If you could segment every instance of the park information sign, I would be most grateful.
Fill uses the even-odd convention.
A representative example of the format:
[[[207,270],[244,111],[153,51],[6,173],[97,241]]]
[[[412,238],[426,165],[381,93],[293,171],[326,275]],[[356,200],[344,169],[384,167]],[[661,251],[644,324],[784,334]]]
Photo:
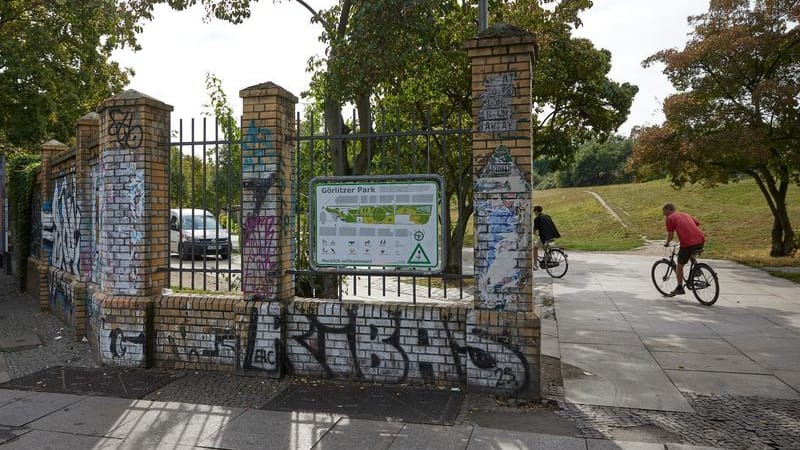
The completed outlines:
[[[312,220],[312,265],[315,269],[332,271],[349,268],[376,270],[386,268],[403,271],[429,273],[440,272],[442,268],[440,219],[443,187],[443,180],[437,176],[385,176],[381,177],[345,177],[315,178],[310,185],[310,216]]]

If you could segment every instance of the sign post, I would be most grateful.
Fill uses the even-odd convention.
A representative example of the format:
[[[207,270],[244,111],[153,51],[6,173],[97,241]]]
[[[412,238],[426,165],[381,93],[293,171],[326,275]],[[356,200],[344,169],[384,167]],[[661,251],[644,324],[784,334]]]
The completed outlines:
[[[335,177],[315,178],[310,182],[311,254],[311,264],[314,270],[338,273],[371,272],[379,271],[385,274],[434,274],[443,272],[444,247],[442,243],[443,205],[443,179],[437,175],[408,176],[352,177]]]

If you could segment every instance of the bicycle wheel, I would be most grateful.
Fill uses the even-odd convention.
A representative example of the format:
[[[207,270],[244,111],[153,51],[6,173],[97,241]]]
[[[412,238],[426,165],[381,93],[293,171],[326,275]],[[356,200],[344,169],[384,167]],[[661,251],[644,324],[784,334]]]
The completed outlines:
[[[699,302],[706,306],[711,306],[717,301],[719,294],[719,284],[717,275],[713,269],[708,265],[704,263],[699,263],[694,266],[688,282],[691,283],[693,294]]]
[[[551,249],[544,255],[544,267],[549,275],[554,278],[561,278],[567,273],[568,265],[567,255],[561,249]]]
[[[653,283],[658,291],[663,295],[670,295],[671,291],[671,288],[674,288],[675,282],[671,281],[675,271],[673,266],[669,261],[664,259],[665,260],[660,260],[654,263],[651,270],[651,276]]]

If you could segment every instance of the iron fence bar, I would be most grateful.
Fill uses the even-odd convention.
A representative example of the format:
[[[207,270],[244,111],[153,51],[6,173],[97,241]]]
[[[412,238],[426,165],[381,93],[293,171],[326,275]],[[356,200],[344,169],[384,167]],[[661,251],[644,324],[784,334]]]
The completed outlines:
[[[192,221],[194,221],[195,207],[195,167],[194,161],[195,157],[195,145],[191,145],[191,158],[190,162],[191,172],[191,208]],[[195,142],[195,119],[192,117],[191,124],[191,140]],[[194,267],[195,253],[194,245],[190,245],[192,266]],[[191,289],[195,290],[195,274],[193,270],[191,277]]]
[[[206,158],[207,144],[204,142],[207,138],[207,119],[205,116],[202,120],[202,133],[203,137],[202,152],[202,159],[203,163],[202,168],[202,203],[203,215],[207,209],[207,189],[205,188],[207,185],[207,171]],[[207,290],[207,277],[203,276],[202,280],[203,284],[203,290]],[[203,270],[205,273],[207,266],[207,259],[204,255],[203,260]],[[205,227],[203,231],[203,237],[206,233]]]
[[[426,143],[426,151],[427,173],[431,173],[431,168],[430,141],[431,135],[426,133],[425,137]],[[431,130],[431,112],[429,106],[426,113],[426,130]]]
[[[213,189],[216,194],[214,197],[214,211],[217,216],[216,235],[217,246],[219,246],[220,217],[219,193],[217,190],[217,183],[219,179],[219,145],[214,145],[213,150],[215,163],[213,167],[213,183],[214,181]],[[219,120],[215,115],[214,122],[214,135],[216,141],[219,137]],[[217,272],[215,279],[215,290],[219,290],[219,276]],[[220,259],[215,259],[215,263],[216,269],[219,269],[219,260]],[[218,258],[220,254],[219,247],[217,253]]]
[[[178,218],[179,223],[182,223],[183,190],[183,146],[178,145],[178,162],[179,166],[178,187],[179,191],[178,198],[179,217]],[[178,245],[177,245],[179,265],[179,269],[183,269],[183,257],[181,253],[181,246],[183,237],[179,230],[178,239]],[[179,133],[179,137],[182,142],[183,139],[183,119],[180,119]],[[183,277],[179,275],[179,288],[183,289]]]

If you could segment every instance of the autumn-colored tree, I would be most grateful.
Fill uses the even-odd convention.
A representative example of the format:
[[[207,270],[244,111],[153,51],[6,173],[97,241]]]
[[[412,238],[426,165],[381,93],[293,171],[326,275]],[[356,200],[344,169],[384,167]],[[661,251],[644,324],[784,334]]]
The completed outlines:
[[[735,176],[746,174],[755,179],[773,215],[771,256],[789,256],[793,250],[794,235],[786,205],[787,192],[791,184],[800,182],[800,31],[800,0],[711,0],[708,13],[688,18],[694,29],[684,50],[663,50],[644,61],[645,66],[660,62],[666,65],[664,72],[678,91],[664,101],[665,122],[661,125],[642,128],[638,131],[630,166],[638,171],[668,173],[675,185],[702,182],[710,185],[727,182]]]

